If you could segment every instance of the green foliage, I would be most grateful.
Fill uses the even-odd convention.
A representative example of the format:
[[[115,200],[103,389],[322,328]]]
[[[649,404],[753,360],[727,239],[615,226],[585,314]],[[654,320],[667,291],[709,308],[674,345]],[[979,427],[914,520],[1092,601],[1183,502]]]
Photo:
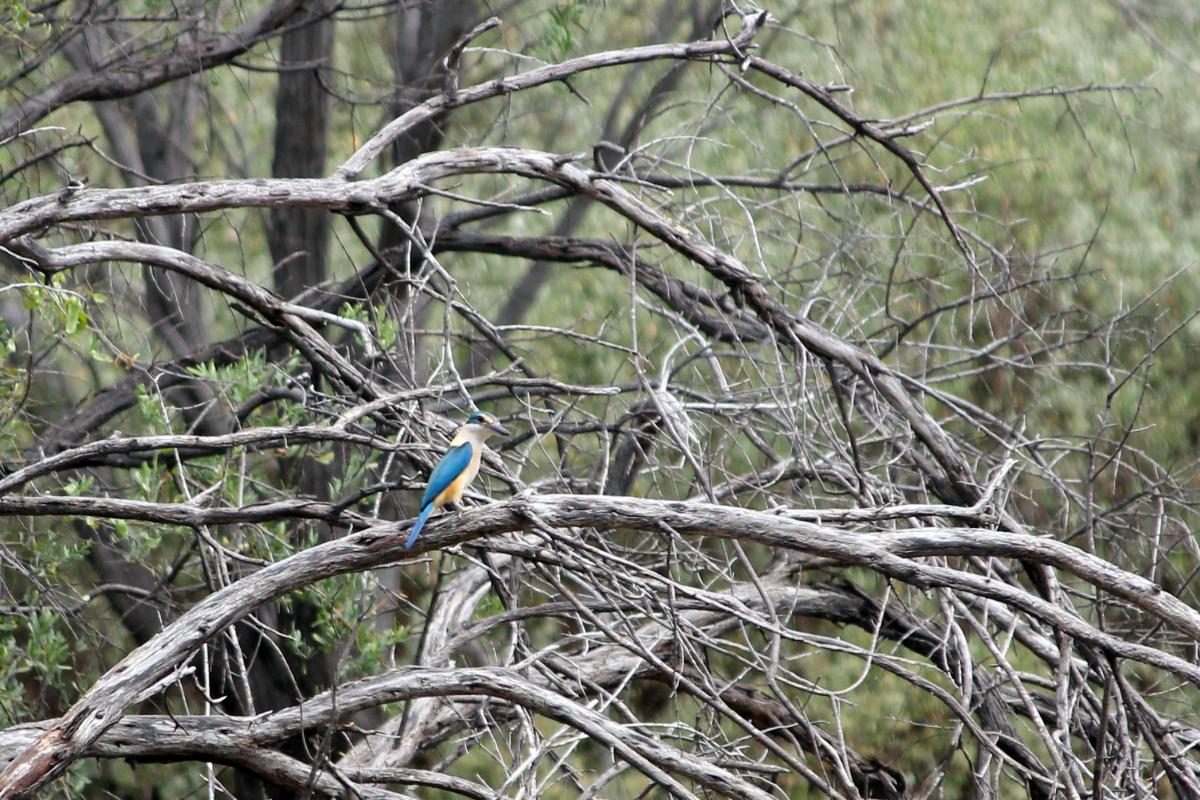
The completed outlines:
[[[286,375],[268,366],[266,354],[261,348],[248,353],[233,363],[221,367],[212,362],[204,362],[187,367],[190,374],[217,388],[233,408],[241,405],[262,388],[279,385]]]
[[[0,724],[7,725],[19,722],[27,713],[27,701],[39,699],[29,697],[25,687],[31,683],[41,686],[43,691],[66,692],[75,690],[75,676],[72,670],[72,664],[78,642],[67,638],[60,615],[49,608],[36,608],[42,596],[32,591],[26,593],[22,600],[31,608],[19,617],[0,615]]]
[[[85,304],[85,298],[77,292],[65,289],[66,273],[56,273],[48,286],[28,284],[22,286],[22,307],[28,311],[37,312],[46,319],[47,323],[68,337],[72,336],[86,329],[90,320]]]
[[[60,689],[66,688],[64,680],[69,668],[68,659],[71,654],[71,649],[63,632],[58,626],[58,615],[47,609],[33,611],[25,618],[27,641],[22,657],[18,661],[17,671],[35,670],[46,685]]]
[[[352,656],[343,673],[350,676],[362,676],[374,674],[381,670],[381,665],[387,664],[394,650],[410,641],[412,634],[408,626],[400,625],[388,630],[381,631],[367,625],[359,625]]]
[[[545,60],[552,62],[562,60],[570,56],[577,46],[577,35],[585,31],[584,16],[588,4],[580,0],[566,0],[558,3],[546,12],[548,19],[545,25],[543,38],[539,48]]]
[[[22,621],[18,617],[0,615],[0,725],[9,726],[20,720],[23,697],[22,687],[19,680],[20,664],[25,660],[24,649],[17,641],[18,631],[24,628]]]
[[[482,619],[502,613],[505,610],[503,602],[495,595],[489,594],[478,603],[474,616],[476,620]]]
[[[400,330],[400,322],[391,311],[385,303],[348,306],[340,314],[347,319],[367,324],[379,340],[370,344],[389,350],[396,347]],[[363,346],[361,334],[356,330],[354,336],[357,345]]]
[[[22,0],[0,0],[0,38],[10,37],[19,41],[19,34],[28,29],[33,17],[27,3]]]

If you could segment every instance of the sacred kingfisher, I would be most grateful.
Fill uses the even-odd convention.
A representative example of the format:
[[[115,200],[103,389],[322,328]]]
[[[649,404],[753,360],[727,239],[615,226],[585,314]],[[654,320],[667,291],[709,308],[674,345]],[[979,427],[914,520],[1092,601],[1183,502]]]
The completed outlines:
[[[474,412],[457,432],[450,444],[450,448],[435,467],[430,477],[421,502],[422,509],[404,545],[406,549],[411,547],[434,509],[460,501],[466,489],[479,470],[484,442],[493,435],[509,435],[507,431],[494,416],[480,412]]]

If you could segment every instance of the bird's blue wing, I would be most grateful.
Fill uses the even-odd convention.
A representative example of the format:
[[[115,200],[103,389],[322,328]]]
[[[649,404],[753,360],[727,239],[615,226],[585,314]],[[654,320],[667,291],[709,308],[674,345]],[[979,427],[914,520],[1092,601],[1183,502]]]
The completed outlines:
[[[437,465],[431,475],[421,502],[422,509],[427,506],[457,478],[470,463],[472,456],[472,446],[470,442],[466,442],[449,450]]]

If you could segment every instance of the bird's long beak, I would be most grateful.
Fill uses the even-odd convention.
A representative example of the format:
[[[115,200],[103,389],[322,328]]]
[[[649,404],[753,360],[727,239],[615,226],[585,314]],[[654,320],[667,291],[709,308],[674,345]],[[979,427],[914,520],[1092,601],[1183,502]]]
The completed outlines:
[[[486,425],[486,428],[496,434],[503,436],[508,436],[510,432],[501,424],[497,420],[497,422]]]

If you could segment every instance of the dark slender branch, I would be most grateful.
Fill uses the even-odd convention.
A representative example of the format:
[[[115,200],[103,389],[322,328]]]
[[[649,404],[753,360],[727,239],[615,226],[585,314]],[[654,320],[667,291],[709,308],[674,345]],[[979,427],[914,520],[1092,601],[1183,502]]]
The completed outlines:
[[[277,0],[237,29],[202,38],[187,44],[180,43],[166,54],[139,61],[100,65],[95,69],[82,69],[53,83],[0,114],[0,139],[15,135],[54,110],[72,102],[109,100],[130,96],[174,80],[227,63],[257,43],[276,34],[301,4],[303,0]]]

